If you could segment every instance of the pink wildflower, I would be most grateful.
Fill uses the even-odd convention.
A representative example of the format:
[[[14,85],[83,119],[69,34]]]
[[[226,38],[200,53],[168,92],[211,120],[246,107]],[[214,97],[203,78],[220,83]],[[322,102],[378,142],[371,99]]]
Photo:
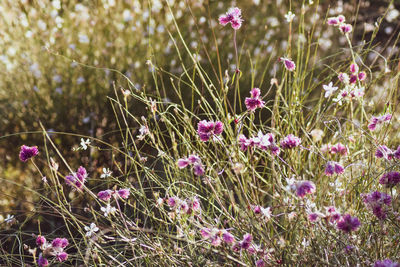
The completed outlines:
[[[46,238],[43,236],[39,235],[36,240],[36,242],[37,246],[42,247],[45,243],[46,245]]]
[[[296,67],[295,63],[291,59],[284,57],[282,57],[278,60],[284,63],[285,68],[289,71],[294,71]]]
[[[100,197],[98,198],[104,201],[106,201],[110,200],[112,195],[113,191],[108,189],[109,190],[100,191],[97,196]]]
[[[53,248],[65,248],[69,243],[67,239],[65,238],[57,238],[53,240],[51,245],[52,245]]]
[[[243,240],[239,243],[240,248],[245,249],[245,250],[249,249],[250,246],[253,238],[251,234],[248,233],[243,236]]]
[[[66,252],[62,251],[63,252],[57,253],[56,257],[59,262],[63,262],[63,261],[67,260],[68,256],[68,254]]]
[[[218,121],[215,121],[217,122],[203,120],[198,123],[198,127],[197,131],[199,136],[201,140],[205,142],[215,135],[218,135],[222,133],[223,131],[223,126],[222,122]]]
[[[376,191],[368,194],[363,194],[362,196],[364,204],[365,202],[366,207],[370,209],[377,218],[381,220],[385,219],[387,216],[387,208],[390,206],[391,202],[391,197],[388,195],[384,193],[378,192],[380,191]]]
[[[347,147],[340,143],[335,144],[337,145],[332,146],[330,151],[331,151],[332,154],[339,154],[344,156],[347,155],[348,151]]]
[[[70,174],[65,177],[67,185],[74,186],[80,190],[82,189],[87,177],[87,172],[85,168],[81,166],[80,166],[77,171],[78,172]]]
[[[48,266],[49,264],[48,260],[42,256],[42,253],[40,253],[37,261],[38,266],[43,267]]]
[[[130,190],[126,188],[122,189],[119,189],[117,192],[120,198],[127,199],[130,195]]]
[[[352,63],[350,66],[350,72],[354,74],[357,74],[359,71],[359,67],[356,63]]]
[[[251,97],[246,97],[245,102],[245,104],[248,110],[253,111],[257,108],[261,108],[263,107],[265,103],[260,97],[260,89],[258,88],[254,88],[250,91]]]
[[[293,135],[294,134],[289,134],[282,140],[280,144],[283,149],[291,149],[296,147],[300,145],[301,143],[301,138],[298,137]]]
[[[241,16],[241,11],[239,8],[235,7],[236,8],[230,8],[226,14],[219,17],[219,23],[223,26],[228,25],[226,24],[231,23],[231,25],[234,30],[238,30],[241,27],[243,20]]]
[[[379,145],[375,153],[375,156],[378,158],[384,158],[388,160],[392,160],[395,153],[396,152],[394,152],[386,146],[384,145]]]
[[[234,236],[230,233],[228,231],[224,231],[222,235],[222,238],[224,242],[228,244],[232,244],[235,240]]]
[[[350,33],[352,30],[352,25],[348,24],[343,24],[339,26],[340,31],[345,34]]]
[[[306,196],[306,194],[312,194],[315,192],[316,188],[314,183],[310,181],[306,180],[302,181],[300,181],[295,184],[295,188],[296,194],[298,197],[302,198]]]
[[[370,125],[369,123],[368,127],[370,131],[374,131],[378,125],[383,124],[381,123],[387,122],[391,120],[392,116],[391,114],[387,114],[377,117],[373,116],[370,120]]]
[[[21,161],[25,162],[29,159],[39,154],[37,146],[30,147],[25,145],[24,145],[22,146],[21,147],[21,151],[20,149],[19,157]]]
[[[358,218],[357,217],[353,217],[349,214],[345,214],[342,218],[337,224],[337,228],[341,230],[346,233],[350,233],[352,231],[356,231],[359,227],[361,224]]]
[[[400,183],[400,173],[395,171],[390,172],[386,173],[380,178],[379,183],[386,186],[387,187],[392,187]]]

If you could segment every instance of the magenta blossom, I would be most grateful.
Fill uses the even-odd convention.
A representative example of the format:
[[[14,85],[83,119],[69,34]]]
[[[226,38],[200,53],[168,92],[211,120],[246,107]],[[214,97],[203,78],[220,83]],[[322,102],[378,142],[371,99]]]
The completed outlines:
[[[376,261],[374,265],[374,267],[400,267],[400,264],[397,262],[395,262],[389,259],[387,259],[380,261]]]
[[[282,148],[285,149],[291,149],[296,147],[300,145],[301,143],[301,138],[298,137],[292,134],[288,134],[280,143]]]
[[[279,60],[279,61],[284,63],[285,68],[289,71],[291,71],[291,72],[295,70],[296,66],[294,62],[290,59],[285,57],[281,57]]]
[[[298,197],[302,198],[306,196],[308,194],[312,194],[315,192],[316,188],[314,183],[310,181],[306,180],[302,181],[298,181],[294,186],[295,192]]]
[[[337,228],[341,230],[346,233],[350,233],[351,231],[355,231],[359,228],[361,224],[358,218],[357,217],[353,217],[349,214],[345,214],[337,224]]]
[[[48,260],[42,256],[42,253],[40,253],[37,261],[38,266],[43,267],[48,266],[49,264]]]
[[[375,156],[378,158],[384,158],[388,160],[392,160],[395,155],[395,152],[394,152],[386,146],[384,145],[379,145],[375,153]]]
[[[389,122],[391,120],[392,116],[391,114],[387,114],[377,117],[375,117],[373,116],[370,121],[370,125],[369,123],[368,127],[370,131],[374,131],[376,129],[377,125],[379,125],[385,122]]]
[[[192,154],[187,158],[183,158],[178,160],[177,163],[178,167],[182,169],[190,165],[194,166],[192,168],[194,174],[198,176],[202,176],[205,172],[204,167],[199,156]]]
[[[63,262],[63,261],[67,260],[68,256],[69,255],[65,252],[63,251],[59,253],[57,253],[56,258],[59,262]]]
[[[338,143],[336,144],[330,148],[330,152],[333,154],[339,154],[343,156],[347,155],[348,154],[348,150],[347,147],[340,143]]]
[[[80,166],[77,171],[78,172],[70,174],[65,177],[66,181],[67,184],[73,187],[75,186],[76,188],[80,190],[82,189],[87,177],[87,172],[85,168],[81,166]]]
[[[129,198],[130,194],[130,190],[126,188],[122,188],[124,189],[120,189],[117,191],[117,195],[118,194],[120,198],[126,199]]]
[[[226,14],[219,17],[219,23],[223,26],[227,25],[227,24],[231,23],[231,25],[234,30],[238,30],[241,26],[243,21],[241,14],[241,10],[239,8],[235,7],[234,8],[230,8]]]
[[[46,245],[46,238],[43,236],[39,235],[36,240],[36,242],[37,246],[42,247],[45,243]]]
[[[387,216],[387,208],[390,206],[391,202],[391,197],[388,195],[384,193],[377,191],[368,194],[364,194],[362,195],[363,201],[368,209],[372,210],[373,214],[379,219],[382,220],[386,218]]]
[[[336,173],[337,174],[339,175],[344,173],[344,168],[340,163],[332,161],[330,161],[326,164],[325,171],[325,175],[330,176],[331,176]]]
[[[390,172],[383,174],[379,181],[379,183],[386,186],[387,187],[392,187],[400,183],[400,173],[395,171],[391,171],[393,172]]]
[[[203,120],[198,123],[198,127],[197,131],[201,141],[205,142],[215,135],[220,135],[223,131],[223,123],[219,121],[215,121],[217,122]]]
[[[246,108],[251,111],[253,111],[258,108],[262,108],[264,106],[265,102],[263,101],[262,100],[260,96],[261,93],[259,88],[254,88],[250,91],[251,97],[246,97],[245,102]]]
[[[67,239],[65,238],[57,238],[53,240],[51,245],[52,245],[53,248],[57,248],[55,247],[61,248],[65,248],[69,243]]]
[[[19,155],[20,160],[24,162],[25,162],[29,159],[39,154],[37,146],[30,147],[25,145],[22,145],[21,148]]]
[[[253,239],[252,235],[248,233],[247,233],[243,236],[243,240],[241,241],[240,241],[239,245],[241,249],[245,249],[246,250],[250,248],[251,243]]]
[[[113,193],[113,191],[108,189],[107,190],[101,191],[96,195],[100,198],[98,199],[100,199],[104,201],[106,201],[110,200]]]

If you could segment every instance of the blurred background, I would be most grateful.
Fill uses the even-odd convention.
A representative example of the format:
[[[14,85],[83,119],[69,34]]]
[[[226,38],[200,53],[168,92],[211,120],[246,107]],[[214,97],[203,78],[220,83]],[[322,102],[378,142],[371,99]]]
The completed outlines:
[[[4,220],[11,210],[30,210],[35,199],[20,184],[34,189],[41,186],[41,177],[36,171],[19,162],[18,154],[21,144],[42,146],[41,122],[63,154],[73,164],[87,166],[91,177],[100,176],[103,164],[109,162],[107,155],[99,155],[90,150],[78,153],[72,149],[79,145],[80,137],[58,133],[63,132],[95,137],[116,145],[120,142],[119,130],[110,98],[121,97],[121,89],[129,89],[126,80],[111,68],[119,71],[131,80],[136,90],[143,90],[150,94],[154,88],[154,79],[163,82],[168,80],[169,76],[156,74],[153,66],[179,77],[183,72],[177,50],[184,51],[181,42],[174,43],[171,37],[178,39],[178,33],[173,21],[173,17],[165,1],[105,0],[88,1],[82,0],[1,0],[0,8],[0,178],[14,181],[18,185],[12,186],[8,183],[0,183],[0,221]],[[355,28],[351,36],[353,47],[371,47],[362,56],[372,75],[376,71],[397,71],[400,5],[399,1],[317,1],[259,0],[245,1],[169,0],[172,10],[185,40],[192,52],[210,74],[211,79],[218,80],[214,65],[220,55],[222,69],[232,73],[235,68],[232,29],[217,24],[218,16],[226,12],[229,7],[240,6],[245,21],[237,36],[240,58],[240,68],[243,73],[240,86],[244,96],[248,93],[252,84],[251,76],[254,71],[254,85],[266,91],[270,81],[276,74],[277,59],[287,52],[289,25],[284,17],[289,10],[305,12],[303,27],[299,27],[300,14],[294,14],[292,41],[318,47],[314,71],[323,73],[332,61],[336,63],[335,68],[339,70],[341,61],[349,59],[344,51],[346,40],[335,27],[328,27],[324,22],[327,17],[343,14]],[[381,90],[388,81],[383,77],[372,84],[368,99],[376,107],[385,91]],[[127,102],[130,110],[140,117],[145,111],[133,99]],[[174,101],[178,99],[173,90],[164,90],[165,101]],[[182,52],[182,60],[190,64],[190,58]],[[191,94],[184,94],[186,102],[192,101]],[[315,84],[320,84],[326,76],[322,75],[320,80],[314,80]],[[138,125],[132,122],[132,131],[136,133]],[[366,43],[359,40],[372,40]],[[251,68],[256,63],[257,69]],[[316,91],[317,97],[322,92]]]

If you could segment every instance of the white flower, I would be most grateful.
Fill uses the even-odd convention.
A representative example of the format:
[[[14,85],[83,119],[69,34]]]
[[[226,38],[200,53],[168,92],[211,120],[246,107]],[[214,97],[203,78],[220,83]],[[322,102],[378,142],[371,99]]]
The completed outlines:
[[[81,140],[80,144],[83,150],[86,150],[90,144],[91,143],[89,139],[84,140],[82,137]]]
[[[261,212],[263,219],[264,217],[266,221],[269,221],[271,217],[272,214],[271,209],[270,207],[265,208],[261,207]]]
[[[323,89],[325,90],[325,98],[326,98],[330,97],[333,93],[334,92],[338,89],[338,87],[334,87],[332,82],[331,82],[327,85],[323,85]]]
[[[285,13],[285,18],[287,22],[290,22],[288,23],[292,22],[295,16],[295,14],[290,11],[286,14]]]
[[[84,228],[86,232],[85,236],[88,237],[92,236],[94,234],[98,231],[99,231],[99,229],[96,225],[95,223],[91,223],[90,226],[85,226]]]
[[[12,215],[8,214],[6,218],[5,217],[4,222],[6,222],[8,224],[12,224],[15,220],[15,219],[14,215]]]
[[[101,207],[101,211],[104,212],[104,216],[107,217],[108,217],[109,214],[114,214],[116,210],[116,208],[111,206],[110,204],[106,204],[108,205],[105,207]]]
[[[112,170],[111,172],[109,168],[103,168],[103,174],[101,174],[100,178],[106,178],[111,176],[112,174]]]

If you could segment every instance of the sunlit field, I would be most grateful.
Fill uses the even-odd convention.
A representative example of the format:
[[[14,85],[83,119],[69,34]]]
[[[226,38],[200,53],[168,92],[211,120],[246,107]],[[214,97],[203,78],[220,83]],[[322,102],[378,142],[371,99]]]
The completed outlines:
[[[400,5],[397,1],[257,0],[248,1],[120,0],[5,0],[0,2],[0,158],[0,266],[350,266],[400,267],[400,142],[398,113],[400,65],[399,61]]]

